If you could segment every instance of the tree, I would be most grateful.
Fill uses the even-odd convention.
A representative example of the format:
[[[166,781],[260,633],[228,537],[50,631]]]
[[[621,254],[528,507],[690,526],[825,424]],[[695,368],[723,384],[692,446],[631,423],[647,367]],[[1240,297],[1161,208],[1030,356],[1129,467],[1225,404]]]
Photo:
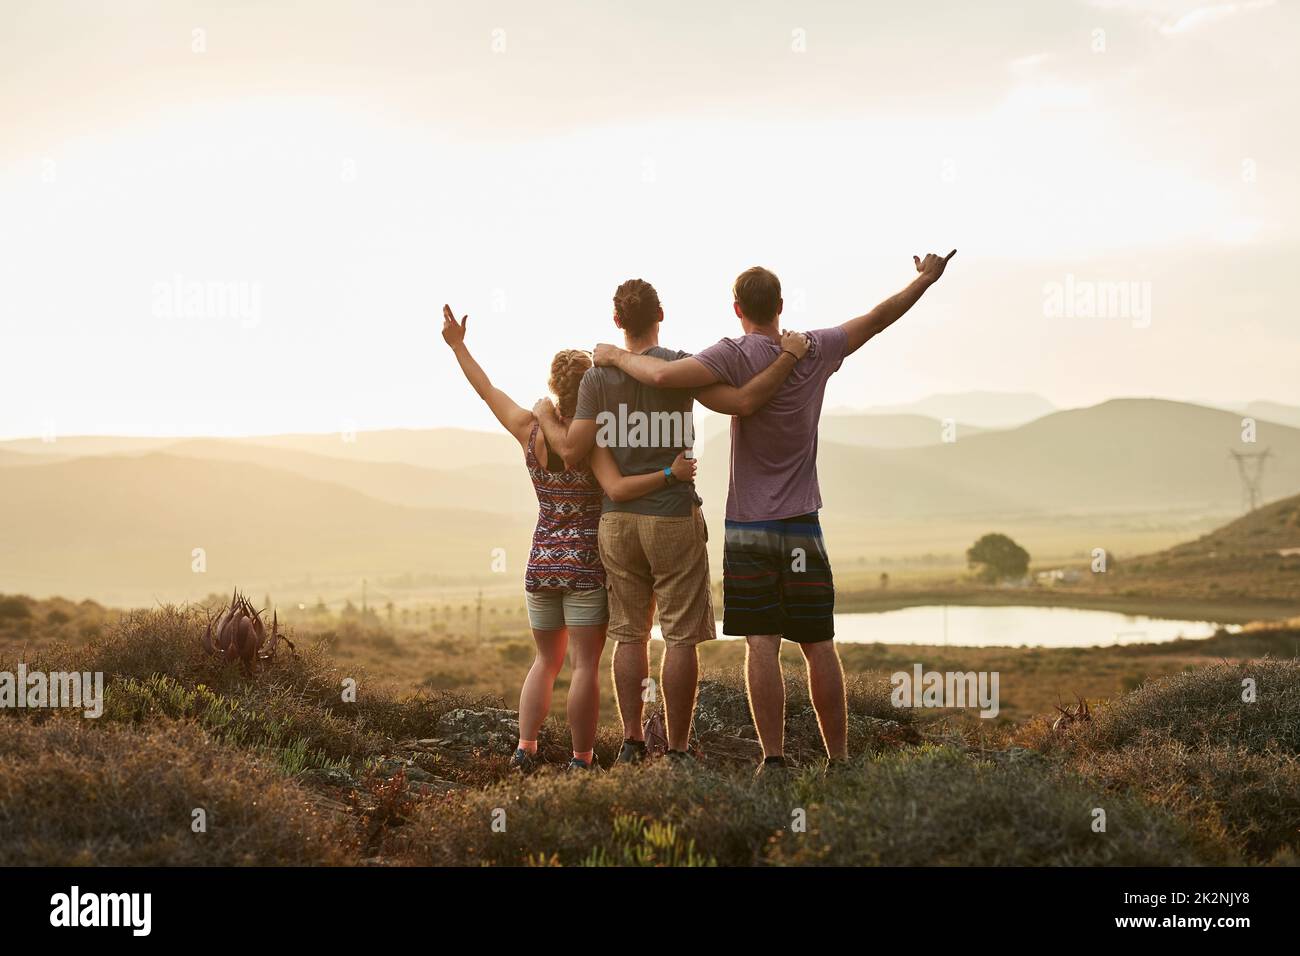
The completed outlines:
[[[1008,536],[998,533],[990,533],[981,537],[967,552],[968,566],[978,569],[978,575],[982,580],[990,582],[1011,578],[1021,578],[1027,573],[1030,559],[1029,553]]]

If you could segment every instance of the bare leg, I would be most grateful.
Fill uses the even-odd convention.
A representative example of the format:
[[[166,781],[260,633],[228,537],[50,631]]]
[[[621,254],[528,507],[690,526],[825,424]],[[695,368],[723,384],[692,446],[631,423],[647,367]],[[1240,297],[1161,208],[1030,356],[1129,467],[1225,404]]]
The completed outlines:
[[[615,645],[612,664],[613,682],[625,739],[644,740],[643,720],[643,692],[649,673],[648,642],[635,643],[619,642]]]
[[[777,635],[747,636],[746,663],[746,681],[751,711],[765,758],[783,755],[785,691],[780,658],[781,637]]]
[[[828,755],[832,759],[841,759],[847,757],[847,705],[842,667],[833,639],[800,646],[807,664],[810,695]]]
[[[567,701],[567,713],[572,739],[572,748],[575,753],[584,753],[593,749],[599,717],[599,662],[605,644],[606,624],[594,626],[571,626],[569,630],[573,670]]]
[[[698,679],[698,657],[696,645],[672,645],[665,649],[661,671],[661,681],[664,698],[664,709],[669,748],[678,751],[685,751],[689,748],[690,733],[695,707]]]
[[[537,739],[541,727],[550,710],[554,682],[564,663],[568,635],[565,628],[555,630],[532,629],[537,649],[537,654],[521,689],[519,708],[519,732],[521,741]]]

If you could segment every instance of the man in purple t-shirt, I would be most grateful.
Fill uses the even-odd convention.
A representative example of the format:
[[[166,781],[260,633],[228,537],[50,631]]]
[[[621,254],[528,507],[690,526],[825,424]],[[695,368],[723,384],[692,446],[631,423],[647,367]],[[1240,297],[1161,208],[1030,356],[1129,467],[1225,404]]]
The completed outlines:
[[[903,315],[942,274],[955,249],[945,257],[932,254],[913,260],[918,275],[907,287],[868,312],[837,326],[807,333],[812,347],[766,405],[748,417],[731,419],[731,463],[724,547],[724,634],[747,637],[746,678],[752,714],[765,757],[759,772],[784,765],[784,683],[779,656],[782,638],[798,643],[807,663],[810,694],[830,761],[847,758],[847,712],[842,667],[833,643],[834,584],[817,514],[822,504],[817,479],[818,424],[827,381],[847,357]],[[600,344],[595,351],[595,364],[615,366],[645,384],[671,388],[693,388],[721,382],[738,387],[770,365],[781,349],[779,320],[783,305],[779,279],[767,269],[755,266],[740,275],[733,286],[734,308],[745,335],[723,340],[693,356],[669,361]]]

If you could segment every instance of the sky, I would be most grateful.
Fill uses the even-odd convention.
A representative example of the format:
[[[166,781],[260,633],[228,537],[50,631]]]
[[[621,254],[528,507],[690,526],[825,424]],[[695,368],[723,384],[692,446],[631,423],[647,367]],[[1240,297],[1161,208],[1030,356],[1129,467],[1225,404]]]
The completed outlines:
[[[3,2],[0,42],[0,438],[54,434],[241,434],[491,424],[438,335],[442,302],[470,315],[468,344],[497,384],[527,407],[542,394],[552,353],[619,339],[611,320],[613,288],[634,275],[656,284],[665,308],[662,343],[692,351],[740,331],[731,309],[730,280],[750,264],[769,266],[784,280],[787,328],[822,328],[858,315],[911,281],[913,255],[959,249],[944,278],[907,317],[847,363],[828,389],[827,407],[868,407],[969,390],[1035,392],[1066,408],[1123,396],[1300,404],[1300,326],[1295,322],[1300,186],[1297,181],[1300,16],[1293,2],[1055,1],[1028,3],[662,2],[651,5],[576,3],[115,2]]]

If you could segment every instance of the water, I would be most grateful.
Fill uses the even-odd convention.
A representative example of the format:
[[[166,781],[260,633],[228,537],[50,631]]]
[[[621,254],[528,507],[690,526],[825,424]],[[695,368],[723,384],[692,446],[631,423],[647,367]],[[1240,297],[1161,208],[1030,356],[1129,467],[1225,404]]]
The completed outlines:
[[[1079,647],[1172,641],[1180,637],[1199,638],[1211,637],[1220,626],[1233,633],[1241,629],[1236,625],[1224,626],[1206,621],[1173,620],[1089,609],[1021,606],[921,606],[881,612],[842,613],[836,615],[836,639],[840,642],[966,646]]]
[[[923,606],[876,613],[836,614],[836,639],[847,642],[968,646],[1077,647],[1166,642],[1180,638],[1203,638],[1212,636],[1222,625],[1206,621],[1174,620],[1090,609],[1021,606]],[[1227,631],[1240,631],[1240,626],[1227,626]]]

